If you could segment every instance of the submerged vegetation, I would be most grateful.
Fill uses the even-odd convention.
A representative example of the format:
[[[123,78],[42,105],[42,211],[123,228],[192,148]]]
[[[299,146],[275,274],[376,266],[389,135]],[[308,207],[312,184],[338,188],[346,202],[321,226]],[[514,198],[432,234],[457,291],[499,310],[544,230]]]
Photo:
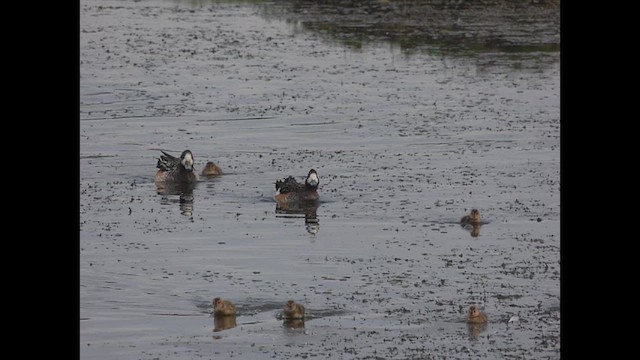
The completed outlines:
[[[560,51],[560,0],[485,0],[481,1],[461,0],[371,0],[367,1],[345,0],[290,0],[278,1],[242,0],[241,3],[259,6],[264,17],[284,19],[299,30],[311,31],[340,42],[355,50],[370,43],[383,41],[399,47],[406,52],[419,51],[468,52],[508,52],[515,53]],[[212,1],[191,1],[195,5],[203,6]]]

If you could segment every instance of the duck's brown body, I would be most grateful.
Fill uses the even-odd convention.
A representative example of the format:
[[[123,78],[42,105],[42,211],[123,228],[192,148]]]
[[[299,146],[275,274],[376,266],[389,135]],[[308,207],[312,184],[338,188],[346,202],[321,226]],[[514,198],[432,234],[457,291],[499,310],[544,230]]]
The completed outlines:
[[[319,199],[317,188],[319,183],[319,179],[315,170],[311,168],[304,183],[298,183],[292,175],[282,180],[278,180],[275,185],[276,189],[276,194],[274,197],[277,203],[283,206],[297,202],[312,202]]]
[[[185,150],[179,158],[173,156],[163,151],[161,152],[163,153],[158,160],[156,168],[160,169],[156,173],[155,178],[155,182],[158,187],[163,187],[169,184],[192,184],[200,179],[193,166],[194,162],[193,156],[190,150]]]

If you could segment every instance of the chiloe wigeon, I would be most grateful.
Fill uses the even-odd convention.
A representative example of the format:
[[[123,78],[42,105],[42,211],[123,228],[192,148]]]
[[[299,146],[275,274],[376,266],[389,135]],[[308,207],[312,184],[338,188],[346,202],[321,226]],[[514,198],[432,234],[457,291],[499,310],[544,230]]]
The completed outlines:
[[[310,169],[304,183],[298,183],[292,175],[282,180],[278,180],[275,185],[276,189],[276,193],[274,197],[277,203],[284,204],[295,202],[310,202],[318,200],[319,196],[317,190],[319,183],[319,178],[315,169]]]
[[[193,183],[199,180],[199,177],[194,167],[194,157],[190,150],[184,150],[179,158],[173,156],[163,151],[161,152],[163,153],[158,160],[156,167],[159,169],[155,176],[156,185],[161,185],[169,183],[180,184],[188,184]]]

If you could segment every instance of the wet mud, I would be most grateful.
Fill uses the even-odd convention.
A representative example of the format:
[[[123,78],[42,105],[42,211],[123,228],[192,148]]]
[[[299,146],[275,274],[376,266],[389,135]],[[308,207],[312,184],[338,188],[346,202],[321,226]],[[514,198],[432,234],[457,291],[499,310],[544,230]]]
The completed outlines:
[[[282,1],[276,2],[143,0],[134,2],[83,0],[80,4],[80,350],[81,359],[270,359],[336,358],[341,359],[560,358],[560,196],[559,9],[556,1]],[[177,156],[186,148],[193,152],[197,171],[213,160],[225,174],[203,178],[192,187],[158,189],[153,181],[161,149]],[[312,206],[281,208],[274,202],[275,181],[291,175],[302,181],[311,167],[318,171],[320,202]],[[212,316],[211,301],[218,296],[234,302],[238,311],[235,317],[221,320]],[[309,314],[303,321],[288,322],[281,315],[287,299],[304,304]],[[466,324],[469,306],[479,306],[489,319],[488,324]],[[460,218],[476,208],[484,220],[480,226],[460,225]]]

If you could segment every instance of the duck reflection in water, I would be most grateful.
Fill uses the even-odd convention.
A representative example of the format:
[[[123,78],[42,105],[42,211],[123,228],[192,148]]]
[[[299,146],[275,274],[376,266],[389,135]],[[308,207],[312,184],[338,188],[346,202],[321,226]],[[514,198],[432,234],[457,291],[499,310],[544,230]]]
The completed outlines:
[[[197,183],[169,183],[157,184],[156,188],[159,195],[192,195],[193,191],[195,188]]]
[[[477,339],[481,333],[485,331],[487,327],[487,323],[469,323],[468,322],[467,327],[469,338],[473,340],[477,340]]]
[[[320,227],[317,215],[317,210],[320,204],[316,201],[311,202],[302,202],[286,204],[288,203],[276,204],[276,213],[278,217],[289,217],[294,218],[300,215],[304,215],[306,231],[315,236],[318,232]]]
[[[158,190],[158,194],[163,195],[160,199],[160,204],[165,205],[174,204],[177,202],[180,209],[180,213],[190,219],[189,220],[193,221],[193,201],[194,203],[193,189],[177,189],[173,186],[171,189],[165,188],[162,192]],[[179,196],[176,200],[175,195]]]
[[[181,214],[186,216],[188,217],[193,221],[194,198],[192,193],[188,194],[181,194],[179,197],[179,201],[180,205],[179,206]]]
[[[158,194],[162,195],[161,200],[161,204],[164,205],[172,204],[177,202],[179,205],[180,213],[188,218],[193,221],[194,201],[194,195],[192,187],[180,187],[172,186],[168,188],[166,187],[162,189],[162,191],[158,188]],[[179,198],[175,199],[176,194]]]

